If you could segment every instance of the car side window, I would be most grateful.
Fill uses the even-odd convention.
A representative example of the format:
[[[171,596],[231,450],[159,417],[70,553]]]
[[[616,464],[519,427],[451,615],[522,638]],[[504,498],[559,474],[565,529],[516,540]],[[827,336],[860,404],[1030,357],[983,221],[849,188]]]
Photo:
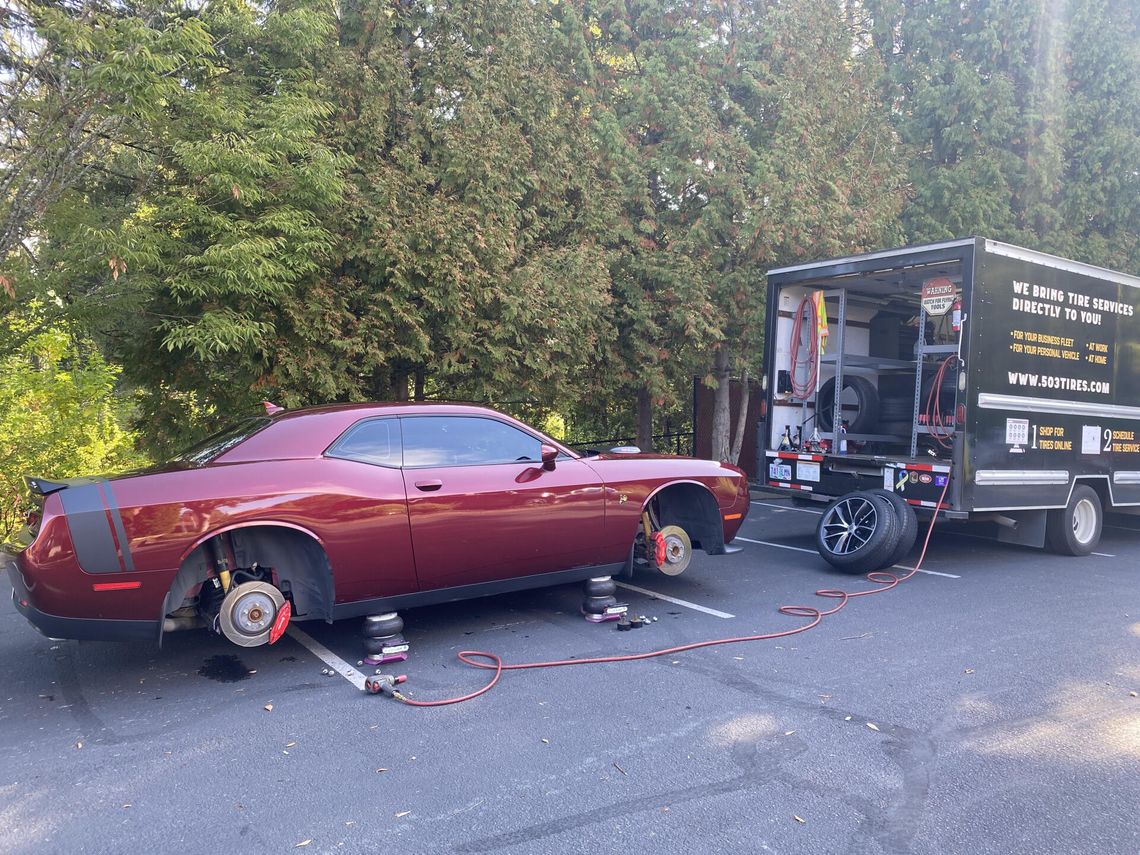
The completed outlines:
[[[365,420],[353,426],[326,452],[328,456],[383,466],[396,467],[401,465],[400,431],[399,420],[394,418]]]
[[[493,419],[477,417],[433,417],[408,417],[403,419],[404,467],[494,464],[529,461],[536,462],[541,459],[540,440],[512,426]]]

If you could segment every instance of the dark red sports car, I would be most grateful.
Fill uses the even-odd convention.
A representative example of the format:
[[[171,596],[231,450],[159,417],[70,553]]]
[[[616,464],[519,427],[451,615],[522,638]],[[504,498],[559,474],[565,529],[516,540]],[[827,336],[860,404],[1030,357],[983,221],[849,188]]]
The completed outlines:
[[[630,572],[637,553],[670,574],[684,569],[694,545],[716,555],[733,539],[750,504],[746,476],[734,466],[688,458],[631,453],[581,455],[508,416],[477,406],[414,403],[324,406],[247,419],[155,469],[114,477],[63,480],[26,479],[36,506],[26,527],[4,549],[17,609],[46,635],[58,638],[161,641],[164,630],[204,625],[247,647],[275,639],[289,619],[331,620]]]

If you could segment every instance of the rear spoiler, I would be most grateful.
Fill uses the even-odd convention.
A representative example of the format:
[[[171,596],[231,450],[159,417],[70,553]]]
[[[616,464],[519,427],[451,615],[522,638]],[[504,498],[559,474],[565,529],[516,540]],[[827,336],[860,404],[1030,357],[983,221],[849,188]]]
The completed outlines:
[[[46,479],[26,476],[24,479],[30,491],[35,495],[44,497],[67,488],[70,484],[66,482],[60,482],[50,481]]]

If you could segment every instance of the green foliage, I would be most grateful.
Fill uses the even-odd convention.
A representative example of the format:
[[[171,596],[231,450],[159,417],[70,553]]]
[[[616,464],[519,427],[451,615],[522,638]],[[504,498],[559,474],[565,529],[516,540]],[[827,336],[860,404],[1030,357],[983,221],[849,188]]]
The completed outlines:
[[[5,156],[0,162],[0,263],[18,246],[29,254],[45,211],[65,193],[96,174],[111,175],[105,160],[161,119],[171,103],[180,99],[186,78],[207,66],[214,49],[203,20],[183,5],[148,1],[127,5],[97,1],[77,3],[14,2],[0,10],[4,36],[0,41],[0,135],[5,145]]]
[[[146,461],[135,449],[135,435],[125,427],[131,415],[131,400],[114,393],[120,369],[104,360],[93,342],[62,326],[33,327],[34,320],[42,311],[42,305],[32,304],[21,321],[10,320],[0,332],[4,340],[22,339],[22,344],[0,359],[0,541],[20,526],[25,493],[24,474],[61,478],[135,467]]]
[[[598,249],[590,166],[594,145],[584,126],[584,113],[567,78],[565,50],[549,5],[491,0],[448,4],[365,2],[343,4],[336,46],[323,70],[338,108],[328,129],[330,141],[351,165],[343,203],[336,216],[336,257],[314,286],[283,301],[283,334],[275,354],[272,379],[286,402],[407,396],[410,376],[431,378],[429,385],[441,396],[479,399],[537,397],[548,402],[560,397],[604,334],[607,277]]]
[[[837,6],[827,0],[799,0],[779,5],[646,2],[597,3],[589,42],[594,59],[598,120],[611,147],[604,151],[619,190],[619,212],[609,231],[617,338],[609,354],[610,376],[625,384],[614,397],[644,388],[655,403],[675,407],[692,374],[706,374],[709,384],[726,386],[728,375],[758,364],[764,314],[763,271],[774,263],[859,251],[896,235],[903,186],[901,165],[890,156],[896,147],[887,112],[876,95],[881,66],[874,56],[854,51],[856,33]],[[713,428],[727,436],[727,413]]]
[[[189,9],[168,3],[134,10],[137,30],[199,34],[193,40],[172,46],[193,56],[175,64],[177,84],[171,91],[144,78],[100,76],[101,84],[120,97],[146,98],[154,107],[118,129],[122,140],[101,151],[104,162],[45,209],[41,220],[42,236],[32,268],[41,287],[50,286],[124,365],[127,380],[144,390],[141,414],[154,448],[169,450],[197,432],[186,414],[187,400],[196,399],[207,423],[253,406],[277,337],[276,311],[295,292],[305,292],[326,264],[334,243],[324,217],[342,195],[344,165],[319,136],[333,107],[322,95],[311,64],[333,36],[330,8],[276,5],[260,8],[232,0]],[[77,44],[64,41],[53,46],[81,67],[90,59]]]
[[[896,125],[907,147],[913,196],[902,217],[908,242],[981,234],[1131,271],[1140,261],[1137,228],[1140,217],[1140,13],[1130,0],[1077,0],[1066,5],[1020,0],[868,0],[875,22],[875,43],[889,67],[887,89],[896,102]]]
[[[902,243],[981,233],[1132,271],[1140,265],[1140,24],[1133,0],[846,0],[705,3],[686,0],[343,0],[337,3],[160,0],[28,2],[0,9],[0,132],[8,144],[0,171],[0,347],[15,355],[48,329],[71,330],[123,367],[148,447],[163,453],[270,398],[287,405],[410,396],[488,400],[538,422],[557,412],[570,438],[644,435],[687,418],[693,375],[718,388],[716,430],[728,446],[727,379],[760,369],[765,270],[774,265]]]

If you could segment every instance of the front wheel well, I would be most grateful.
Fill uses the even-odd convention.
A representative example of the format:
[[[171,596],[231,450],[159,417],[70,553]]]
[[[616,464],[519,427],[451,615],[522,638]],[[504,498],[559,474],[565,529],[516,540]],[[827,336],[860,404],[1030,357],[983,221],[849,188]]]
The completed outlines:
[[[331,621],[334,598],[334,584],[330,565],[324,549],[314,537],[302,531],[278,525],[267,524],[237,528],[217,534],[198,545],[181,564],[164,603],[163,617],[191,603],[195,589],[214,575],[213,551],[216,545],[222,545],[222,554],[232,557],[233,566],[228,569],[250,568],[255,565],[272,570],[275,582],[281,589],[288,592],[296,615],[308,618],[320,618]]]
[[[709,554],[721,554],[725,552],[724,533],[719,507],[711,493],[703,486],[692,483],[680,483],[667,486],[654,495],[649,502],[649,508],[658,526],[678,525],[688,534],[693,546],[701,548]]]

